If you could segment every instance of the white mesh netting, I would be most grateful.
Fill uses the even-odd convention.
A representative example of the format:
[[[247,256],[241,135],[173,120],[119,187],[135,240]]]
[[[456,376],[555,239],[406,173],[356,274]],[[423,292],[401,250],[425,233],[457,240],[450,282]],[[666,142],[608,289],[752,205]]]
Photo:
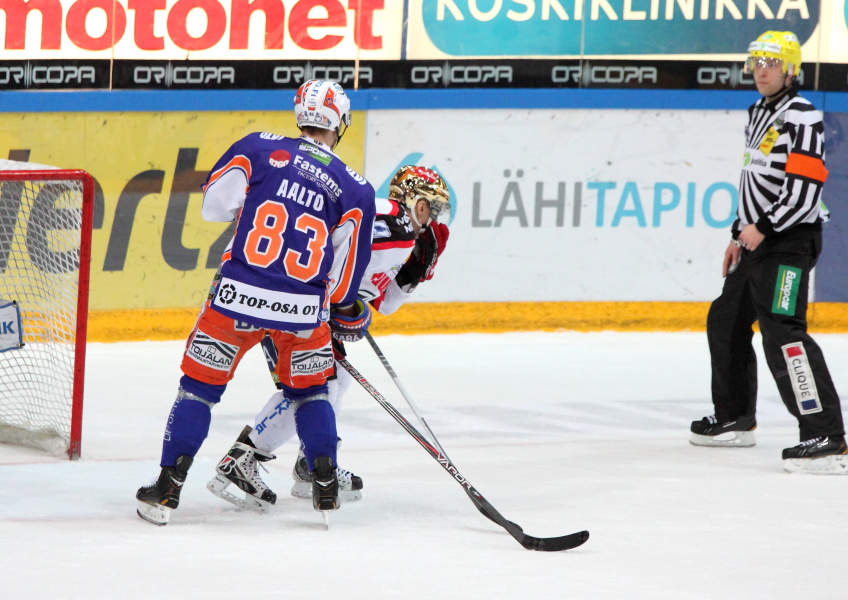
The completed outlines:
[[[0,300],[17,302],[21,312],[23,347],[0,352],[0,440],[39,447],[56,454],[67,452],[70,444],[73,407],[79,277],[79,266],[83,197],[83,181],[73,179],[54,181],[40,180],[35,176],[19,182],[7,179],[9,170],[40,169],[51,167],[0,160]]]

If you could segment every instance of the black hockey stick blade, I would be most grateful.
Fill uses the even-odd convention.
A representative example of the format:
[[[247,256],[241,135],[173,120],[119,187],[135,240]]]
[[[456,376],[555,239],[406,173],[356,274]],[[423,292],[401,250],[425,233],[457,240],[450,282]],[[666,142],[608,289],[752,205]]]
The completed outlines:
[[[513,522],[506,519],[466,481],[468,494],[472,501],[484,515],[503,528],[526,549],[530,550],[554,552],[572,549],[580,546],[589,539],[589,532],[584,530],[579,532],[563,536],[548,538],[540,538],[525,534],[520,526]]]
[[[582,531],[564,536],[548,538],[540,538],[525,534],[520,526],[502,516],[471,484],[450,461],[413,427],[405,417],[374,388],[353,366],[347,359],[336,359],[338,363],[408,432],[463,488],[467,495],[482,514],[505,530],[526,549],[530,550],[551,552],[573,549],[585,543],[589,537],[589,531]]]
[[[585,543],[589,538],[589,532],[584,530],[579,532],[559,537],[549,538],[541,538],[530,536],[525,534],[516,538],[523,547],[529,550],[544,551],[554,552],[573,549],[578,547]]]

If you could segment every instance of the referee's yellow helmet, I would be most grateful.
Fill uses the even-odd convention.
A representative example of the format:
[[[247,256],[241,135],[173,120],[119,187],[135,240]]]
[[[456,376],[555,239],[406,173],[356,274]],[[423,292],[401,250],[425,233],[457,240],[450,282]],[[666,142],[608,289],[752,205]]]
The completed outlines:
[[[794,33],[786,31],[767,31],[759,36],[756,40],[750,43],[748,49],[749,56],[746,61],[746,69],[752,72],[755,65],[760,64],[764,66],[777,66],[776,61],[781,61],[783,72],[797,76],[800,71],[802,61],[801,48],[797,37]]]

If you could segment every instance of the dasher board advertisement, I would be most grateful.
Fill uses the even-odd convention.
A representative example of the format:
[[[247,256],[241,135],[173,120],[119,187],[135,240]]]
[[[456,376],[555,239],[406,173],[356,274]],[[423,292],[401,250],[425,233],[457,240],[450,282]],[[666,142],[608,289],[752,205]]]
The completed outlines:
[[[792,30],[799,38],[807,61],[831,60],[829,46],[832,33],[836,44],[845,31],[844,0],[821,2],[817,0],[410,0],[409,58],[468,57],[536,57],[675,58],[685,60],[724,60],[733,55],[744,56],[749,43],[766,30]]]
[[[295,137],[300,136],[291,111],[291,95],[281,96],[282,111],[255,111],[71,113],[0,113],[0,156],[88,171],[96,181],[92,245],[90,309],[145,309],[198,307],[206,300],[212,279],[233,233],[233,224],[204,221],[201,216],[202,196],[201,186],[218,158],[237,140],[252,132],[267,132]],[[366,113],[352,111],[353,125],[347,132],[337,154],[358,173],[363,171]],[[27,224],[21,221],[13,235],[26,236]]]
[[[0,33],[3,37],[3,59],[59,59],[226,60],[357,59],[400,59],[403,12],[403,3],[380,0],[264,0],[258,3],[247,0],[46,0],[36,3],[23,0],[0,0]]]
[[[646,301],[707,302],[717,297],[722,283],[721,264],[736,211],[738,182],[744,158],[744,109],[489,109],[471,108],[354,111],[352,126],[337,150],[344,161],[368,178],[380,195],[387,195],[390,178],[402,164],[416,164],[438,169],[451,189],[450,242],[433,280],[415,292],[413,302],[561,301]],[[227,223],[207,223],[201,217],[201,184],[218,157],[238,138],[256,130],[298,136],[289,110],[240,111],[214,110],[193,112],[0,113],[0,156],[89,171],[96,181],[91,277],[91,309],[196,308],[203,302],[231,232]],[[847,112],[826,113],[829,176],[823,198],[835,217],[825,227],[825,249],[816,274],[817,301],[846,301],[846,185],[847,146],[840,132],[848,130]],[[21,221],[15,235],[26,235],[27,224]]]
[[[707,301],[716,298],[721,286],[720,268],[737,207],[737,183],[743,162],[745,111],[545,110],[439,110],[399,111],[385,110],[369,114],[366,175],[381,192],[387,192],[386,173],[411,162],[438,169],[454,194],[450,246],[440,261],[437,279],[416,293],[415,301]]]

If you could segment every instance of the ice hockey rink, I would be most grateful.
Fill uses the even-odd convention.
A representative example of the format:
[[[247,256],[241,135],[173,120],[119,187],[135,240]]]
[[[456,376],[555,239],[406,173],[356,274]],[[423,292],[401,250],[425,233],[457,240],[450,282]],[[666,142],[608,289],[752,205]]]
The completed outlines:
[[[155,527],[136,517],[134,492],[156,476],[163,427],[176,391],[183,342],[89,344],[81,461],[72,462],[14,446],[0,445],[0,597],[34,599],[128,599],[305,598],[378,599],[526,598],[692,600],[707,599],[842,599],[848,597],[848,477],[784,474],[780,450],[797,443],[797,427],[780,402],[761,356],[758,446],[748,449],[697,448],[688,443],[689,421],[710,413],[708,352],[704,333],[555,333],[378,336],[379,344],[455,465],[498,511],[536,537],[556,536],[587,529],[592,537],[579,549],[555,553],[529,552],[475,509],[461,488],[371,397],[358,387],[349,394],[339,415],[340,464],[364,477],[364,498],[333,513],[329,531],[310,503],[288,495],[296,447],[293,441],[282,448],[263,477],[279,495],[277,511],[268,515],[240,512],[204,489],[216,463],[273,390],[260,352],[249,354],[213,416],[212,429],[192,469],[178,509],[167,527]],[[349,346],[351,362],[416,426],[414,417],[369,346],[363,342]],[[817,335],[844,401],[848,383],[848,334]]]

